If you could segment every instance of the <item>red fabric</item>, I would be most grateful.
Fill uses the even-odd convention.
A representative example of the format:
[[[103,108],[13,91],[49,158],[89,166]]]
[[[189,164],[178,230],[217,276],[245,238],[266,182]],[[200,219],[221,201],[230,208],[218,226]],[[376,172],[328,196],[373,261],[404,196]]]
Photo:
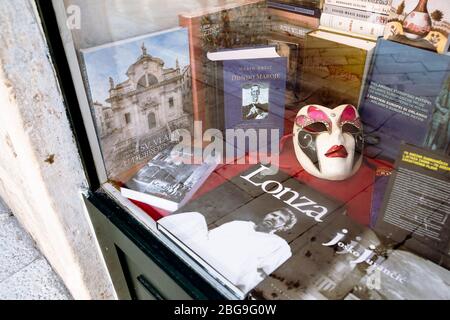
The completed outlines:
[[[157,221],[162,218],[170,214],[169,212],[163,210],[149,205],[135,200],[129,199],[130,201],[150,216],[153,220]]]
[[[379,167],[391,166],[386,162],[365,158],[360,170],[352,177],[344,181],[330,181],[317,178],[304,171],[297,160],[294,149],[292,139],[286,145],[280,156],[280,168],[300,181],[321,193],[341,202],[345,203],[348,211],[348,215],[358,222],[368,226],[370,223],[370,217],[372,198],[373,187],[375,180],[376,172]]]
[[[381,167],[391,167],[392,165],[386,162],[365,158],[361,169],[352,177],[345,181],[331,181],[319,179],[312,176],[302,169],[295,155],[292,138],[287,137],[279,159],[279,167],[283,171],[321,193],[341,202],[345,203],[347,210],[349,216],[359,223],[369,226],[370,222],[370,216],[373,187],[377,169]],[[241,173],[255,165],[253,164],[230,164],[226,165],[221,165],[208,179],[195,195],[192,200],[197,198],[216,188],[225,182],[237,176]],[[170,213],[145,204],[134,201],[133,202],[139,207],[147,213],[156,221]]]

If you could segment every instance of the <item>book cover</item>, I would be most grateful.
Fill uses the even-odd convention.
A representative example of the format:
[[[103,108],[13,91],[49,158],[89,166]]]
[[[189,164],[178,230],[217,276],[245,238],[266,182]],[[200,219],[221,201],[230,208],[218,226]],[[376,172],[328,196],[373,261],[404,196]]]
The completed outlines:
[[[371,205],[370,220],[370,227],[374,227],[379,216],[389,181],[390,176],[393,172],[393,168],[389,165],[381,166],[381,167],[377,168],[375,175],[373,188],[372,195]]]
[[[390,8],[388,22],[385,29],[385,39],[387,39],[422,48],[435,51],[441,54],[447,53],[449,46],[450,18],[450,2],[438,0],[393,0]]]
[[[280,171],[275,172],[266,166],[254,166],[202,197],[189,203],[174,214],[158,221],[158,228],[173,241],[178,244],[182,243],[191,250],[199,263],[213,268],[243,293],[246,294],[291,257],[291,243],[315,225],[329,221],[334,215],[342,213],[342,204],[315,191]],[[224,197],[229,201],[223,202]]]
[[[381,247],[381,241],[375,233],[366,227],[356,223],[351,219],[342,214],[337,214],[327,223],[318,224],[292,242],[292,258],[285,263],[256,287],[251,293],[252,297],[259,300],[345,300],[353,289],[369,271],[370,265],[365,261],[368,257],[372,261],[380,264],[383,259],[373,252],[364,259],[358,259],[357,255],[364,258],[364,251],[371,246]]]
[[[121,189],[121,193],[124,197],[156,207],[171,212],[175,211],[189,200],[213,171],[217,168],[217,163],[211,159],[202,164],[190,164],[193,155],[189,154],[182,154],[181,151],[171,148],[166,148],[138,171]]]
[[[401,141],[420,146],[427,147],[435,151],[445,153],[449,143],[449,114],[450,106],[449,102],[450,78],[450,57],[425,50],[390,41],[379,39],[371,70],[363,97],[360,114],[364,124],[366,139],[366,152],[375,154],[379,157],[392,160],[396,159]]]
[[[87,93],[108,177],[112,180],[123,182],[129,171],[152,158],[170,143],[172,131],[183,128],[190,130],[192,122],[192,99],[190,81],[191,72],[188,37],[188,30],[182,27],[112,43],[80,51],[84,67],[84,75],[87,80]]]
[[[378,37],[383,35],[385,26],[381,24],[374,23],[340,15],[331,14],[327,13],[323,13],[320,20],[320,24],[323,26],[336,29],[337,30],[350,32],[358,34],[367,35],[373,37],[375,41]]]
[[[292,249],[292,257],[250,292],[250,297],[257,300],[375,300],[398,299],[402,300],[433,299],[448,299],[450,295],[450,272],[445,268],[409,250],[401,242],[393,241],[341,214],[337,214],[326,222],[314,226],[290,244]]]
[[[376,231],[397,243],[402,243],[404,247],[448,268],[450,268],[450,174],[450,158],[430,151],[407,144],[403,144],[400,148],[394,171],[391,175],[381,211],[375,226]]]
[[[267,7],[271,8],[283,10],[297,14],[304,15],[312,17],[316,17],[319,18],[321,14],[321,1],[317,0],[267,0]]]
[[[268,34],[268,45],[275,45],[279,54],[287,59],[288,68],[286,86],[286,108],[292,110],[297,110],[299,105],[300,97],[300,83],[303,61],[304,49],[306,34],[319,27],[319,19],[302,15],[292,13],[275,9],[270,9],[268,14],[270,30]]]
[[[191,54],[193,107],[195,120],[202,121],[204,130],[211,128],[219,128],[223,127],[219,117],[221,110],[217,110],[223,105],[221,96],[217,97],[217,86],[222,85],[217,83],[217,75],[221,71],[216,69],[215,63],[208,60],[207,53],[217,51],[221,49],[227,49],[267,44],[267,9],[265,1],[257,0],[237,0],[222,6],[213,7],[203,10],[179,14],[179,25],[189,28],[189,49]]]
[[[224,102],[225,124],[225,129],[244,129],[242,130],[254,129],[257,133],[262,129],[266,129],[270,136],[271,130],[275,129],[279,131],[279,137],[284,136],[284,124],[285,94],[287,74],[287,59],[283,57],[276,58],[252,59],[227,60],[223,62]],[[293,61],[297,57],[292,57]]]
[[[319,104],[330,108],[334,108],[342,104],[351,104],[358,107],[366,75],[368,71],[375,42],[320,30],[311,32],[307,36],[304,52],[303,69],[301,84],[303,99],[304,104]]]
[[[301,27],[308,29],[316,29],[319,27],[319,23],[320,19],[316,17],[311,17],[303,15],[299,15],[294,13],[272,8],[268,8],[268,17],[270,30],[276,32],[282,32],[283,34],[298,37],[305,37],[305,33],[301,31],[299,32],[295,30],[296,29],[302,30]],[[282,27],[285,25],[290,27]],[[291,27],[295,29],[291,30]]]
[[[394,0],[325,0],[323,5],[333,5],[343,7],[356,9],[365,11],[370,12],[379,13],[387,15],[389,13],[391,2]]]

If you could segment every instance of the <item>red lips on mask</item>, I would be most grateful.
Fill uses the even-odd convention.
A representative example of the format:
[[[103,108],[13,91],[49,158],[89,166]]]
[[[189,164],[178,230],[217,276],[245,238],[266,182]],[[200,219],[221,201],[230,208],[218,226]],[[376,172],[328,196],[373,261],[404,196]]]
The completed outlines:
[[[346,149],[343,145],[337,146],[338,145],[331,147],[325,154],[326,157],[331,158],[346,158],[348,157],[348,153]]]

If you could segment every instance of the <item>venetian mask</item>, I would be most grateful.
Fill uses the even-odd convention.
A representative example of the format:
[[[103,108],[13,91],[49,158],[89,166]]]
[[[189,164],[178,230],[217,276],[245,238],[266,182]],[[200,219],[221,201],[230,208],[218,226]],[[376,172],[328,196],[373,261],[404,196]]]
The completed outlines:
[[[351,105],[342,105],[334,109],[330,109],[319,105],[309,105],[301,109],[297,116],[294,127],[294,143],[296,155],[298,160],[302,166],[309,174],[322,179],[337,181],[347,179],[356,173],[360,167],[363,159],[362,155],[364,143],[363,136],[363,129],[357,109]]]

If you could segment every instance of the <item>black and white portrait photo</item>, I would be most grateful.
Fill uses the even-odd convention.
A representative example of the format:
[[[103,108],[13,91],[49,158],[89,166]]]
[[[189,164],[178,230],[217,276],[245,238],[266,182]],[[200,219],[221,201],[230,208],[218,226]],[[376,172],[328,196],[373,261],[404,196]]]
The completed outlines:
[[[265,83],[253,83],[244,85],[242,89],[242,106],[243,120],[262,120],[267,118],[269,114],[269,84]]]
[[[297,224],[297,217],[290,208],[283,207],[260,214],[261,218],[257,221],[236,220],[225,223],[217,227],[209,229],[204,215],[197,212],[190,212],[177,214],[163,218],[158,223],[171,232],[176,237],[187,245],[203,259],[246,294],[277,269],[292,256],[291,249],[287,241],[278,235],[279,232],[287,232]]]

